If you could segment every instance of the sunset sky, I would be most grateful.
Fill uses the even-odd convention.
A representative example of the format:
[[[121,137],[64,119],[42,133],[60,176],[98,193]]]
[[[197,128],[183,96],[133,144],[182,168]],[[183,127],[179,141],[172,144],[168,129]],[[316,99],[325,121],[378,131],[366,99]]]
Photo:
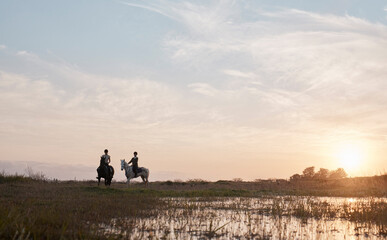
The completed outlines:
[[[247,180],[262,178],[287,178],[309,166],[332,169],[344,167],[351,176],[371,175],[385,173],[387,169],[387,2],[383,0],[338,0],[316,1],[305,0],[209,1],[155,1],[107,0],[27,1],[1,0],[0,8],[0,171],[24,173],[27,167],[44,172],[49,178],[70,179],[95,179],[100,156],[107,147],[116,171],[115,180],[124,180],[124,174],[120,169],[120,159],[130,160],[134,151],[139,152],[139,165],[150,169],[150,181],[199,178],[210,180],[241,178]]]

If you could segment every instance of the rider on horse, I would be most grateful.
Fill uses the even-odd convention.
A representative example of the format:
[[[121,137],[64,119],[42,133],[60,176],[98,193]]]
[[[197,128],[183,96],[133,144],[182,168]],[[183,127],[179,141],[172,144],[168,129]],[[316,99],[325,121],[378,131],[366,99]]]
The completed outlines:
[[[108,149],[105,149],[104,152],[105,154],[101,156],[100,165],[101,169],[103,167],[105,170],[106,176],[109,176],[110,174],[110,169],[109,165],[110,161],[110,155],[108,155]]]
[[[138,169],[138,161],[137,152],[134,152],[134,157],[132,158],[128,164],[132,163],[133,169],[134,174],[135,172],[135,176],[133,177],[137,177]]]

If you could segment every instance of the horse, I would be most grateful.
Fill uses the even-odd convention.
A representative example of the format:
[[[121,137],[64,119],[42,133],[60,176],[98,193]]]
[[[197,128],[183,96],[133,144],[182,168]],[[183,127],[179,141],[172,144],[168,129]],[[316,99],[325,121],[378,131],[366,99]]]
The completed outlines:
[[[124,160],[126,159],[121,159],[121,171],[125,169],[125,175],[127,179],[127,185],[129,186],[130,179],[135,178],[135,174],[132,167]],[[139,170],[136,177],[140,176],[145,184],[146,185],[148,185],[149,171],[147,168],[141,167],[137,169]]]
[[[105,186],[110,186],[111,184],[112,179],[114,174],[114,168],[111,166],[109,166],[110,170],[110,175],[108,176],[106,176],[107,174],[106,170],[105,165],[102,165],[97,168],[98,177],[96,177],[98,180],[98,187],[100,184],[100,179],[103,178],[105,179]]]

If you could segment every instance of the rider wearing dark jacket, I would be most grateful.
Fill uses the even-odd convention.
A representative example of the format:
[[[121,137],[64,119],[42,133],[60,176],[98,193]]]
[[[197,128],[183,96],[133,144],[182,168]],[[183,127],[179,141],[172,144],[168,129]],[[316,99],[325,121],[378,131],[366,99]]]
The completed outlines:
[[[133,171],[135,173],[135,177],[137,177],[138,169],[138,161],[137,152],[134,152],[134,157],[130,160],[129,164],[132,163]]]

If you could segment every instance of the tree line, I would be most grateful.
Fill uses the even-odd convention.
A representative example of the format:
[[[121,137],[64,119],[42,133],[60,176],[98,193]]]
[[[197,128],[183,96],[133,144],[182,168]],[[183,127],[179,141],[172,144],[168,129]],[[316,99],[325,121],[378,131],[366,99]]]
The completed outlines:
[[[319,171],[315,172],[315,168],[313,165],[312,167],[308,167],[303,170],[302,174],[295,174],[290,177],[291,181],[304,179],[302,180],[314,180],[335,179],[339,179],[346,178],[348,175],[343,168],[339,168],[335,170],[329,170],[324,168],[320,168]]]

